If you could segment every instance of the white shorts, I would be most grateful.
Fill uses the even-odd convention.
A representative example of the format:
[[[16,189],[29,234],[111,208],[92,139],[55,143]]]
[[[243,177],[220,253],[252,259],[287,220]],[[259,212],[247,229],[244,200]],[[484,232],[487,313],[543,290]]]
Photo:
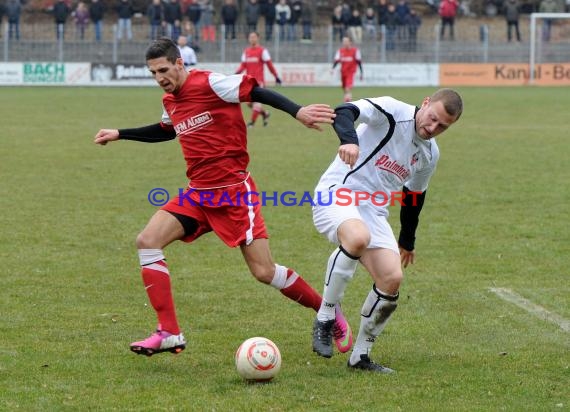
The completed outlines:
[[[334,192],[331,192],[332,200],[330,205],[317,204],[313,209],[313,222],[318,232],[326,236],[329,241],[335,244],[339,244],[337,233],[338,227],[344,222],[350,219],[357,219],[363,221],[370,230],[371,240],[367,248],[383,248],[392,250],[399,255],[399,248],[392,229],[385,216],[376,213],[375,206],[370,202],[357,206],[353,204],[347,205],[337,205],[335,202]],[[321,196],[328,204],[328,194],[321,192]],[[347,203],[345,199],[340,203]]]

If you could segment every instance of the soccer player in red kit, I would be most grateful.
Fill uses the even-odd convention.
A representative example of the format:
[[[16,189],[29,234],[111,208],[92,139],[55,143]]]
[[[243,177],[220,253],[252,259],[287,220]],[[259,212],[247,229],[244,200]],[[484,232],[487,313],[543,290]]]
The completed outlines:
[[[96,134],[94,142],[101,145],[118,140],[132,140],[151,143],[171,140],[178,136],[187,165],[187,177],[190,181],[185,192],[173,199],[154,214],[136,240],[145,289],[158,318],[158,330],[145,340],[131,343],[130,347],[133,352],[149,356],[162,352],[178,353],[185,348],[186,342],[178,323],[172,294],[169,270],[162,250],[176,239],[191,242],[212,230],[229,247],[239,246],[250,271],[258,281],[273,286],[290,299],[316,311],[321,305],[322,297],[292,269],[275,263],[272,258],[260,203],[253,194],[257,191],[255,183],[247,170],[249,160],[246,127],[239,102],[259,101],[286,112],[308,127],[320,130],[319,123],[332,124],[334,115],[329,105],[315,104],[302,107],[278,93],[260,87],[253,77],[246,75],[224,75],[196,69],[186,71],[177,46],[172,40],[164,38],[154,41],[146,52],[147,65],[158,85],[164,90],[162,119],[159,123],[132,129],[102,129]],[[340,352],[347,352],[352,345],[352,333],[338,306],[335,341]]]
[[[344,102],[348,102],[352,100],[352,90],[354,83],[354,77],[356,73],[357,67],[360,69],[360,79],[362,80],[363,76],[363,72],[361,60],[361,53],[359,48],[353,46],[350,38],[345,36],[342,40],[342,47],[336,51],[332,68],[333,70],[340,62],[341,66],[341,81],[344,94]]]
[[[269,51],[264,47],[259,44],[259,34],[256,32],[250,32],[248,38],[249,46],[243,52],[241,58],[241,63],[236,72],[237,75],[245,71],[248,75],[256,79],[260,87],[265,87],[264,72],[265,64],[275,79],[277,84],[281,84],[281,80],[272,62]],[[267,126],[270,113],[262,108],[262,104],[258,102],[248,104],[252,109],[251,119],[247,126],[252,128],[260,114],[263,116],[263,125]]]

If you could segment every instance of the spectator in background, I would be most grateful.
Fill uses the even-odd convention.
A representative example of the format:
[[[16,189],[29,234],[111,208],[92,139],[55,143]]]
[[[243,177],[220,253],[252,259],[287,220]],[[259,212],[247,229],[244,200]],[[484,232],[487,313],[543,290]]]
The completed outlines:
[[[454,23],[457,12],[459,5],[458,0],[441,0],[439,7],[439,14],[441,18],[440,39],[444,40],[445,28],[447,25],[449,28],[449,34],[450,40],[454,40]]]
[[[202,6],[201,31],[201,37],[202,41],[207,42],[216,42],[216,28],[214,24],[214,20],[215,10],[211,0],[205,0]]]
[[[359,48],[353,46],[351,39],[346,35],[342,40],[342,46],[335,54],[334,61],[331,71],[340,63],[341,67],[340,73],[341,75],[341,82],[344,94],[344,102],[348,102],[352,100],[352,95],[351,91],[354,84],[354,77],[356,73],[357,67],[360,69],[360,79],[363,80],[363,74],[361,53]]]
[[[422,22],[420,17],[414,9],[411,9],[410,12],[406,18],[405,25],[407,27],[408,35],[408,51],[413,52],[417,51],[417,34],[420,26]]]
[[[195,0],[187,7],[186,14],[190,23],[189,31],[193,33],[194,40],[195,42],[199,40],[199,35],[201,20],[201,16],[202,10],[200,4]]]
[[[85,36],[85,31],[87,27],[90,20],[89,11],[86,5],[83,1],[79,1],[76,8],[74,12],[74,17],[76,28],[76,36],[78,36],[80,40],[84,40]]]
[[[520,43],[521,39],[519,28],[519,14],[520,16],[519,8],[519,4],[518,0],[507,0],[504,5],[506,24],[507,22],[507,39],[510,43],[512,39],[512,29],[514,28],[517,40]]]
[[[302,11],[302,2],[299,0],[294,0],[291,4],[290,9],[291,7],[291,16],[288,23],[288,34],[287,39],[291,41],[296,40],[296,35],[297,25],[300,19]]]
[[[279,27],[279,36],[280,40],[285,40],[285,28],[291,16],[291,10],[289,5],[288,5],[286,0],[279,0],[279,3],[275,6],[276,10],[276,20]]]
[[[312,6],[310,0],[305,0],[303,3],[301,15],[301,20],[303,31],[302,42],[312,42],[312,17],[313,19]]]
[[[410,8],[406,0],[399,0],[396,6],[396,13],[398,17],[397,24],[398,28],[397,29],[397,38],[400,40],[406,39],[407,35],[405,22],[410,12]]]
[[[164,17],[166,33],[166,36],[174,40],[178,39],[178,37],[181,33],[181,25],[183,17],[182,9],[179,0],[170,0],[164,4]]]
[[[362,19],[359,10],[355,8],[352,12],[351,16],[348,20],[347,24],[348,28],[348,33],[352,40],[356,44],[361,44],[362,40],[362,34],[363,30],[362,23]]]
[[[105,7],[101,0],[92,0],[89,9],[89,15],[92,22],[93,22],[95,35],[95,39],[98,43],[102,41],[102,28],[104,15],[105,11]]]
[[[148,6],[147,11],[147,17],[149,22],[150,28],[149,38],[152,40],[155,40],[163,36],[163,32],[162,28],[164,20],[164,12],[163,5],[161,0],[152,0],[152,3]]]
[[[70,9],[64,0],[58,0],[53,7],[53,13],[56,29],[56,37],[58,40],[61,39],[63,40],[65,36],[65,25],[68,18],[70,14]]]
[[[556,0],[542,0],[539,6],[539,13],[556,13],[560,11]],[[549,42],[551,38],[552,19],[543,18],[542,33],[542,40],[545,42]]]
[[[333,9],[333,13],[331,17],[331,23],[333,31],[333,42],[337,39],[341,42],[345,34],[345,30],[344,23],[342,19],[342,6],[338,5]]]
[[[265,22],[265,40],[268,41],[272,39],[274,26],[276,21],[276,11],[275,4],[274,0],[268,0],[266,5],[264,14]]]
[[[234,0],[225,0],[223,5],[221,9],[221,16],[222,22],[225,28],[225,39],[228,40],[228,39],[235,40],[236,38],[236,24],[239,12]]]
[[[388,12],[388,5],[387,0],[378,0],[377,4],[375,6],[375,10],[377,18],[378,25],[379,25],[381,30],[382,30],[382,26],[386,27],[386,16]]]
[[[344,30],[345,36],[347,35],[348,23],[352,15],[352,10],[350,6],[347,2],[343,2],[341,5],[341,19],[344,25]]]
[[[376,15],[375,17],[374,8],[368,7],[365,12],[363,22],[364,30],[367,40],[376,40],[377,36]]]
[[[184,63],[184,66],[187,70],[191,66],[197,65],[197,59],[195,51],[188,44],[188,39],[186,36],[180,35],[177,40],[177,45],[180,52],[181,57]]]
[[[260,15],[260,7],[257,0],[248,0],[247,4],[245,8],[245,16],[247,28],[247,33],[256,32],[257,30],[257,26]]]
[[[117,35],[117,40],[122,40],[125,35],[128,41],[132,40],[132,18],[134,11],[130,0],[120,0],[119,4],[117,7],[118,22]]]
[[[2,37],[2,32],[3,34],[2,28],[2,24],[4,17],[6,14],[6,6],[2,3],[4,2],[0,2],[0,37]]]
[[[388,6],[386,16],[385,15],[386,21],[386,50],[395,50],[395,44],[396,34],[398,22],[398,17],[395,10],[395,5],[390,3]]]
[[[11,41],[13,39],[18,40],[20,39],[20,32],[19,28],[21,12],[21,7],[20,0],[8,0],[6,7],[6,13],[8,21],[8,36]]]

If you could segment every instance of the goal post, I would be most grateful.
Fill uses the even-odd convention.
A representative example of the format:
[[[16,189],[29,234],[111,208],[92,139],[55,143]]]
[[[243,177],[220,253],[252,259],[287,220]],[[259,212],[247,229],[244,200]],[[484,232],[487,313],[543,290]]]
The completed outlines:
[[[530,43],[529,76],[529,84],[533,84],[535,77],[535,70],[537,50],[537,21],[540,20],[544,21],[546,19],[570,19],[570,13],[531,13],[530,18]]]

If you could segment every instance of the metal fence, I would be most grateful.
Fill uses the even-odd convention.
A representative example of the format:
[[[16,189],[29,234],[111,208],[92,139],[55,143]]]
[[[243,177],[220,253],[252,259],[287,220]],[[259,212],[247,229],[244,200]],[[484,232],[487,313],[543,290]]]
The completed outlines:
[[[507,42],[506,24],[489,24],[472,21],[468,25],[458,21],[455,28],[455,38],[452,42],[447,36],[440,40],[438,20],[431,20],[419,27],[416,40],[412,39],[406,31],[391,34],[383,27],[378,27],[376,33],[363,33],[362,40],[358,45],[362,52],[364,62],[385,63],[426,63],[529,62],[529,37],[528,22],[521,21],[522,42]],[[132,40],[119,39],[116,24],[104,27],[102,41],[96,43],[92,25],[88,28],[82,41],[74,26],[68,25],[66,34],[59,41],[53,24],[35,24],[21,29],[19,41],[9,36],[8,27],[4,27],[0,57],[4,62],[51,61],[136,64],[144,63],[144,53],[150,41],[150,28],[141,22],[132,25]],[[302,27],[298,28],[294,38],[288,38],[287,33],[279,33],[279,27],[275,27],[270,39],[265,38],[265,27],[260,30],[263,43],[270,50],[274,63],[322,63],[331,62],[340,42],[337,34],[333,37],[332,29],[327,25],[311,28],[311,40],[303,39]],[[217,26],[215,41],[196,41],[199,62],[239,62],[243,48],[247,46],[245,27],[237,27],[237,38],[226,40],[224,26]],[[565,20],[554,26],[550,42],[541,45],[537,62],[566,62],[570,60],[570,25]]]

